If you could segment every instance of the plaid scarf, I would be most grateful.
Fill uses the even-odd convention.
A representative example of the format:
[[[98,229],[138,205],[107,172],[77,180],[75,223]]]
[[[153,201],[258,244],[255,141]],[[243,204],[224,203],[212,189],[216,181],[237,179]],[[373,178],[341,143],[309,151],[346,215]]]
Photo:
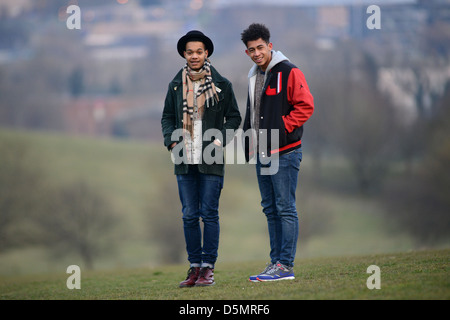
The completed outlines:
[[[207,108],[218,102],[218,97],[211,75],[211,64],[207,58],[201,70],[197,71],[190,69],[187,63],[183,69],[182,75],[183,83],[183,129],[187,130],[193,136],[193,121],[194,99],[197,99],[197,105],[199,109],[199,114],[203,115],[205,104]],[[195,98],[194,96],[194,89],[193,82],[198,80],[202,80]]]

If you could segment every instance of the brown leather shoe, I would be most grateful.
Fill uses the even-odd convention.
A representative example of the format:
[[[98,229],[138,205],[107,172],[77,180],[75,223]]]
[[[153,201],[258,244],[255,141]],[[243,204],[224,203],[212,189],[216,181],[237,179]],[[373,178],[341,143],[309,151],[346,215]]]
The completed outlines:
[[[195,283],[196,286],[211,286],[215,284],[214,279],[214,269],[212,269],[209,267],[202,267],[200,270],[200,272],[197,280]]]
[[[187,275],[186,280],[182,281],[179,285],[180,288],[187,287],[191,287],[195,286],[197,280],[199,276],[200,270],[202,268],[198,267],[191,267],[188,271]]]

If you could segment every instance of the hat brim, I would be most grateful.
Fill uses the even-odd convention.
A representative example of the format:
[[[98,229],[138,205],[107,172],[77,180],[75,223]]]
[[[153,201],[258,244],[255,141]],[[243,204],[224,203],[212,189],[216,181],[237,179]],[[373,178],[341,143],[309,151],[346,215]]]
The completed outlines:
[[[208,52],[208,57],[211,57],[214,50],[214,46],[213,43],[210,38],[199,32],[200,33],[191,33],[191,32],[180,38],[177,44],[177,49],[180,56],[184,58],[184,52],[186,48],[186,44],[189,42],[194,41],[199,41],[204,43],[205,47],[205,48]]]

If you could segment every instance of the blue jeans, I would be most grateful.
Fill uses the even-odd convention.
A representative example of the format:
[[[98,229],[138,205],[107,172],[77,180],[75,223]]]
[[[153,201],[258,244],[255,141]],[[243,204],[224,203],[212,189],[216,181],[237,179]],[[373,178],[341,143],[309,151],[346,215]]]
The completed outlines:
[[[266,165],[257,160],[256,168],[258,183],[262,199],[261,204],[267,219],[271,250],[270,253],[271,262],[275,263],[278,261],[287,266],[293,266],[296,252],[299,226],[296,205],[296,190],[300,165],[302,158],[302,150],[300,148],[283,155]],[[261,168],[274,165],[273,161],[278,161],[278,171],[271,175],[261,175]]]
[[[211,175],[200,173],[196,165],[190,165],[188,174],[181,174],[177,175],[178,189],[182,207],[184,232],[189,263],[194,264],[208,263],[214,265],[217,259],[218,251],[220,227],[219,226],[219,200],[223,184],[223,176]],[[202,244],[202,233],[200,225],[200,217],[202,218],[203,224],[203,247]]]

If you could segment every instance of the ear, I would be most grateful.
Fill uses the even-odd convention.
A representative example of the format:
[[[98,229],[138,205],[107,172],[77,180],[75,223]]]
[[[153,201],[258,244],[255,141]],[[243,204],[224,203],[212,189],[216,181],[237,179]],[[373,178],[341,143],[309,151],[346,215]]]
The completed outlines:
[[[206,57],[205,58],[205,59],[208,58],[209,54],[208,50],[205,50]]]
[[[268,45],[269,50],[272,50],[273,49],[273,45],[274,44],[270,43]]]
[[[245,52],[249,57],[250,55],[250,54],[248,50],[246,48]]]

